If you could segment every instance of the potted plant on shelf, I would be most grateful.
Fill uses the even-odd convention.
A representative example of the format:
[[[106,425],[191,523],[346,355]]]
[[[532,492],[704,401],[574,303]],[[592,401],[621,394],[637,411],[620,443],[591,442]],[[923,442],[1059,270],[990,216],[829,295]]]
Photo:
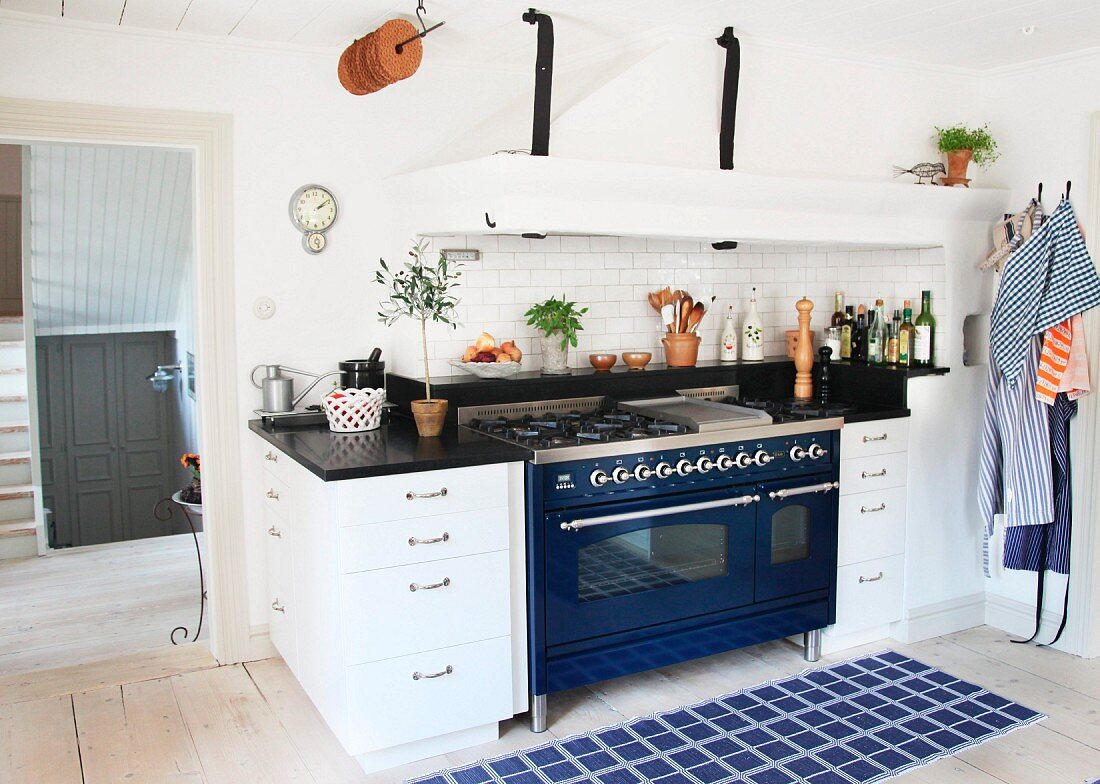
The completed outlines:
[[[195,453],[184,453],[180,459],[181,465],[189,471],[192,477],[191,484],[179,491],[179,499],[181,503],[199,506],[202,504],[201,475],[201,457]]]
[[[983,169],[998,159],[999,153],[996,142],[989,132],[988,125],[973,129],[962,125],[956,125],[945,128],[936,127],[938,138],[938,149],[947,155],[948,170],[947,175],[941,178],[941,184],[951,186],[960,184],[968,187],[970,180],[966,177],[968,164],[972,160]]]
[[[578,309],[575,303],[567,301],[564,296],[560,301],[554,297],[533,306],[525,313],[528,326],[533,326],[541,332],[542,370],[543,374],[568,374],[568,346],[578,347],[577,332],[583,329],[579,318],[589,311],[587,307]]]
[[[403,268],[392,272],[384,260],[380,259],[381,270],[376,272],[376,282],[386,287],[389,296],[380,303],[379,319],[389,327],[404,315],[420,322],[425,388],[425,398],[410,403],[420,437],[436,437],[442,432],[448,404],[446,400],[432,398],[431,383],[427,347],[427,323],[431,321],[457,327],[456,314],[457,298],[451,293],[459,285],[460,265],[449,263],[442,253],[435,264],[426,260],[426,243],[416,243],[408,253],[414,261],[405,263]]]

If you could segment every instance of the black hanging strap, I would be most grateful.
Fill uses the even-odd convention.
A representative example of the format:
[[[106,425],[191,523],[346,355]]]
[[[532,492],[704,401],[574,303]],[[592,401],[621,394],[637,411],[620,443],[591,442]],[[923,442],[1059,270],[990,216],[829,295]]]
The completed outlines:
[[[717,43],[726,50],[726,60],[724,74],[719,145],[720,149],[720,168],[724,170],[733,170],[734,139],[740,66],[740,46],[732,27],[726,27],[722,35],[716,39]]]
[[[524,22],[538,26],[535,71],[535,81],[533,123],[531,154],[537,156],[547,156],[549,147],[554,46],[553,22],[550,16],[531,8],[521,16]]]

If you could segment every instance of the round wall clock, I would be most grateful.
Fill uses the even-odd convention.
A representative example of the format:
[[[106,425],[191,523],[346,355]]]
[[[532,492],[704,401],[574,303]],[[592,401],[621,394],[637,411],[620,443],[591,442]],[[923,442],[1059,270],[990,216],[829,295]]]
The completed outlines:
[[[316,254],[324,250],[327,243],[325,232],[334,224],[338,211],[336,199],[328,188],[312,184],[303,186],[294,193],[290,201],[289,210],[292,222],[297,229],[303,233],[303,247],[308,252]]]

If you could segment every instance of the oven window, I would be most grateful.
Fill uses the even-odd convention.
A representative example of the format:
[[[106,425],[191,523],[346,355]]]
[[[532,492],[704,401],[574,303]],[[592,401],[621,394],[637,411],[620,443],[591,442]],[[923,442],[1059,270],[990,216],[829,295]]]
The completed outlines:
[[[578,554],[578,601],[582,603],[646,592],[727,575],[728,531],[723,524],[686,524],[644,529],[608,538],[582,548]]]
[[[774,513],[771,522],[771,565],[777,565],[807,559],[810,555],[811,512],[808,507],[801,505],[785,506]]]

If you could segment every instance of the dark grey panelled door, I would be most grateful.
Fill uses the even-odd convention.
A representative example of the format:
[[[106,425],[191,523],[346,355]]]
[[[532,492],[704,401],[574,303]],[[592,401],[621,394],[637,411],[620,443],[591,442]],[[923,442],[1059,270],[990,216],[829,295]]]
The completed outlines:
[[[178,481],[173,466],[171,427],[167,394],[157,393],[145,378],[159,364],[171,364],[168,352],[171,336],[166,331],[38,338],[39,356],[46,355],[46,367],[39,369],[40,426],[43,436],[44,500],[53,498],[55,546],[79,546],[173,534],[170,524],[156,520],[152,513],[157,501],[170,495]],[[48,432],[50,448],[45,447]]]

